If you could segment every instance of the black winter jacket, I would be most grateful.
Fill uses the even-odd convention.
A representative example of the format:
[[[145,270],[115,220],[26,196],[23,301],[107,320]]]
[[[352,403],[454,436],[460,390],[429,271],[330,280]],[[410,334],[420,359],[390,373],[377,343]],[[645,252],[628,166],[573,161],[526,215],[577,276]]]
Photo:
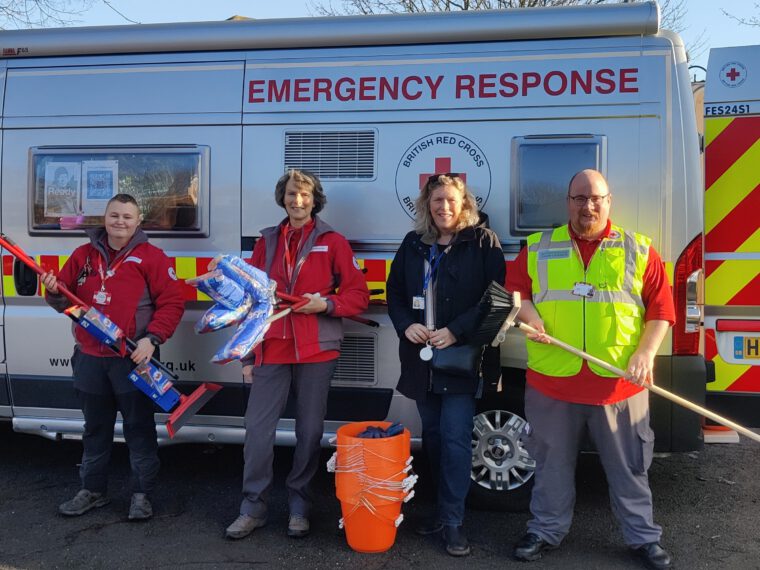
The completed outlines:
[[[457,234],[448,253],[441,260],[436,277],[436,325],[438,329],[447,327],[456,338],[458,344],[465,344],[477,327],[477,308],[479,300],[492,280],[504,285],[505,277],[505,261],[498,237],[491,230],[479,226],[464,229]],[[420,359],[419,354],[422,345],[411,343],[403,333],[413,323],[425,324],[424,311],[412,309],[413,296],[423,295],[424,260],[429,258],[431,244],[423,243],[420,235],[413,231],[406,235],[393,260],[387,282],[387,299],[389,315],[400,339],[399,350],[401,374],[397,389],[406,396],[415,400],[424,400],[429,389],[438,394],[476,393],[480,377],[466,378],[431,372],[429,363]]]

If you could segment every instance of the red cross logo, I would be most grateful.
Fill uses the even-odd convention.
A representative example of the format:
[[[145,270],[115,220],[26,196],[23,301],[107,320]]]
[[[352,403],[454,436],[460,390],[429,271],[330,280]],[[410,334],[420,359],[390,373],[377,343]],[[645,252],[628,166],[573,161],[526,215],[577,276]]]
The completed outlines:
[[[419,188],[421,191],[427,182],[429,177],[438,174],[443,174],[451,172],[451,157],[438,157],[434,159],[434,173],[421,173],[419,176]],[[459,177],[466,185],[466,173],[459,173]]]
[[[721,69],[719,75],[720,81],[725,85],[732,88],[741,86],[744,83],[748,76],[746,67],[741,63],[737,61],[733,61],[731,62],[727,62]]]
[[[737,71],[735,67],[732,67],[726,74],[726,75],[732,83],[733,82],[737,80],[736,79],[742,74],[738,71]]]

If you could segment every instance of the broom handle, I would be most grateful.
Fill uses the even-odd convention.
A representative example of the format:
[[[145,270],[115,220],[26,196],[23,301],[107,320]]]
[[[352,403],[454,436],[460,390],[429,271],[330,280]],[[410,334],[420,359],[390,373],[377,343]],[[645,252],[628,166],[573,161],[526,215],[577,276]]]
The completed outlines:
[[[734,430],[757,442],[760,442],[760,435],[720,415],[653,384],[645,384],[644,387],[657,394],[677,404],[687,408],[718,423]],[[627,377],[626,372],[602,360],[576,348],[562,341],[544,333],[544,337],[548,339],[551,343],[587,361],[595,364],[623,378]],[[522,322],[515,322],[515,326],[526,333],[541,334],[536,329]]]
[[[45,274],[45,270],[10,238],[4,234],[0,234],[0,246],[2,246],[31,269],[41,276]],[[66,297],[72,304],[87,307],[89,306],[65,287],[64,283],[58,283],[58,292]]]
[[[0,234],[0,245],[6,249],[17,258],[41,276],[46,273],[44,269],[8,236],[4,234]],[[58,292],[63,295],[74,305],[78,305],[88,309],[90,307],[67,288],[64,284],[59,282],[58,285]],[[155,358],[151,357],[151,363],[162,370],[174,379],[178,380],[178,375],[168,369],[165,365]],[[125,342],[131,352],[136,348],[137,343],[131,339],[125,336]],[[112,345],[109,345],[115,352],[120,353],[119,349]]]

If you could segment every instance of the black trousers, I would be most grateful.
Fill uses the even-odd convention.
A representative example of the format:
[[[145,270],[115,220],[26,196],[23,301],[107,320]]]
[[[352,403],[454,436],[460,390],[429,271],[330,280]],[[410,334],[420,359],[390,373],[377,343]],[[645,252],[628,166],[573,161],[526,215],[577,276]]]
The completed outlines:
[[[128,374],[132,365],[128,359],[96,357],[80,353],[75,357],[74,376],[85,376],[91,379],[98,374],[103,376],[103,393],[94,393],[76,390],[85,419],[83,438],[83,453],[80,475],[83,488],[95,492],[106,492],[109,466],[117,411],[122,413],[124,438],[129,449],[131,472],[131,492],[152,493],[160,465],[154,415],[154,404],[147,396],[135,389],[119,393],[112,389],[107,377],[119,374]]]

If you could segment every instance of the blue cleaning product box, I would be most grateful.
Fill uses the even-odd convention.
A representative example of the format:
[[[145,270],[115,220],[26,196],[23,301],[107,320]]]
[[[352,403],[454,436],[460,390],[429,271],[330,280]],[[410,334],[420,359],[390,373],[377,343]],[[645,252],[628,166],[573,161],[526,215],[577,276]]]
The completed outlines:
[[[87,330],[93,336],[106,345],[113,345],[121,341],[123,334],[120,328],[105,315],[96,309],[91,307],[82,315],[79,318],[78,324]]]
[[[139,365],[129,374],[129,378],[137,388],[147,395],[162,409],[167,412],[171,410],[180,400],[180,393],[174,388],[170,377],[160,369],[151,363],[147,362]]]

